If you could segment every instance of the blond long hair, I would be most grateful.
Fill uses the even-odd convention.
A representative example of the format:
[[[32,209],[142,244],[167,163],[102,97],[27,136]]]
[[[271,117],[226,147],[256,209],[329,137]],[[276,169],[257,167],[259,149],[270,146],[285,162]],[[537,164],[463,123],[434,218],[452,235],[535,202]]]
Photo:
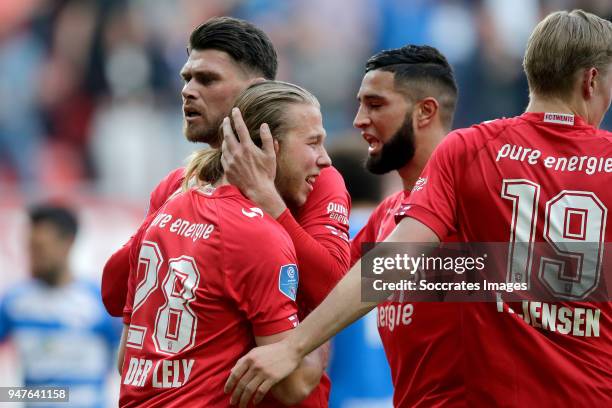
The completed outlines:
[[[295,104],[308,104],[320,107],[319,102],[311,93],[296,85],[280,81],[266,81],[251,85],[241,93],[235,101],[234,106],[240,109],[243,118],[252,140],[257,146],[261,147],[260,125],[267,123],[275,140],[282,140],[284,134],[290,125],[285,118],[285,113],[288,105]],[[200,180],[210,183],[216,183],[224,174],[221,162],[221,148],[208,148],[196,151],[189,157],[182,189],[187,190],[191,181],[194,177]],[[233,120],[230,116],[232,128],[236,132]]]

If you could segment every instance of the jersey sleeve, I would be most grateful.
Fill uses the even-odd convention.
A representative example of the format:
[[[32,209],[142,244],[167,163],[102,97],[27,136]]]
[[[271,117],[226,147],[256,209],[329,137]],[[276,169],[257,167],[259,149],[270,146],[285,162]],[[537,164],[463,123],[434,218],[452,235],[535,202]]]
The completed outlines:
[[[108,313],[112,316],[118,317],[123,315],[128,293],[128,282],[130,275],[130,270],[132,265],[130,261],[134,254],[134,251],[138,251],[142,234],[156,213],[151,213],[144,219],[136,233],[124,246],[113,254],[107,261],[103,270],[101,286],[101,291],[103,303]]]
[[[101,287],[103,303],[108,313],[112,316],[118,317],[122,315],[126,302],[128,278],[130,266],[129,261],[130,252],[134,241],[133,235],[128,242],[108,259],[103,269]],[[153,215],[181,185],[184,175],[184,168],[178,168],[167,175],[156,187],[151,193],[150,198],[149,206],[145,220]]]
[[[295,219],[287,209],[277,220],[289,234],[294,244],[302,278],[300,296],[309,309],[316,307],[327,295],[344,275],[348,269],[350,260],[350,245],[348,237],[348,220],[351,202],[342,177],[335,168],[330,167],[323,170],[305,204],[300,210]]]
[[[183,182],[185,169],[183,168],[177,168],[168,174],[155,188],[150,195],[149,207],[147,211],[147,215],[154,213],[164,204],[171,195],[181,187],[181,183]]]
[[[127,292],[127,284],[129,273],[129,254],[134,237],[131,237],[129,241],[120,249],[113,254],[111,256],[104,265],[101,283],[101,290],[103,303],[108,313],[112,316],[121,316],[125,303]]]
[[[456,189],[459,188],[457,170],[461,168],[464,164],[466,148],[462,134],[458,132],[451,132],[436,149],[432,155],[408,197],[401,207],[396,215],[397,223],[406,216],[416,219],[434,231],[441,241],[448,236],[456,233]]]
[[[223,237],[222,261],[226,289],[230,297],[236,303],[239,310],[245,315],[252,325],[255,336],[268,336],[292,329],[297,325],[297,307],[295,301],[299,280],[299,273],[295,253],[290,238],[272,219],[258,221],[263,224],[253,231],[245,229],[225,226],[226,231],[238,231],[236,236],[228,237],[226,232]]]

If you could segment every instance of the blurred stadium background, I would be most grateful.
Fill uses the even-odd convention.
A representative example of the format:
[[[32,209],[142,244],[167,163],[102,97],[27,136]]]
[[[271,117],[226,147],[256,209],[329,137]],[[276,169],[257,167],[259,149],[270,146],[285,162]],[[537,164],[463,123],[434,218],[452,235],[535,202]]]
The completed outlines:
[[[26,245],[27,220],[25,210],[30,204],[48,200],[69,204],[79,211],[82,227],[73,256],[74,274],[99,282],[103,261],[128,238],[143,216],[151,189],[167,172],[181,165],[194,146],[185,141],[181,132],[180,68],[186,59],[185,47],[190,30],[212,16],[229,15],[250,20],[269,34],[279,53],[279,78],[305,86],[320,99],[328,136],[328,148],[336,165],[345,176],[354,207],[352,231],[358,231],[373,205],[385,194],[400,187],[392,179],[371,178],[359,166],[365,155],[365,143],[351,125],[357,106],[355,98],[366,59],[377,51],[411,43],[437,46],[455,67],[460,93],[454,127],[462,127],[485,120],[522,113],[527,101],[527,86],[520,63],[528,35],[537,21],[551,10],[581,8],[608,18],[612,17],[611,0],[192,0],[1,0],[0,9],[0,295],[11,285],[28,276]],[[377,336],[375,319],[368,318],[346,332],[331,367],[334,393],[332,406],[390,406],[389,381]],[[0,386],[19,385],[19,367],[9,344],[0,346]],[[119,382],[115,376],[109,386],[112,404],[115,400]],[[602,127],[612,130],[612,115],[608,114]],[[341,374],[357,371],[370,374],[364,377]]]

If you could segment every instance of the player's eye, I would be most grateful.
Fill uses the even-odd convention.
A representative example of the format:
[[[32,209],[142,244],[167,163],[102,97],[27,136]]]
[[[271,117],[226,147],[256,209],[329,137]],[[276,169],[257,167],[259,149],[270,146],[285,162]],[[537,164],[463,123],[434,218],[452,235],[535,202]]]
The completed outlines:
[[[210,75],[197,75],[196,78],[197,82],[202,85],[207,86],[212,84],[217,81],[217,78],[214,77]]]

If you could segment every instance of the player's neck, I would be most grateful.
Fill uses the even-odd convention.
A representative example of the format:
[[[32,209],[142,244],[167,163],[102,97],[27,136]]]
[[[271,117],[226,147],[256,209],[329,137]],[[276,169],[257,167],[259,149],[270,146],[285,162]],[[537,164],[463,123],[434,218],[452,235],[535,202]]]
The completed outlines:
[[[585,116],[583,109],[578,106],[581,104],[553,97],[547,98],[532,95],[529,103],[526,109],[526,112],[535,113],[545,112],[554,113],[560,113],[571,114],[583,117]]]
[[[417,148],[412,159],[403,167],[398,170],[404,190],[411,191],[422,172],[427,162],[435,149],[450,130],[439,125],[433,126],[421,131],[414,136],[417,141]]]
[[[401,177],[402,183],[404,190],[411,191],[418,178],[422,171],[423,166],[417,166],[413,165],[414,163],[414,158],[409,164],[400,169],[398,169],[398,173]]]
[[[218,181],[212,184],[212,186],[216,188],[221,186],[230,184],[225,175],[223,175]]]

